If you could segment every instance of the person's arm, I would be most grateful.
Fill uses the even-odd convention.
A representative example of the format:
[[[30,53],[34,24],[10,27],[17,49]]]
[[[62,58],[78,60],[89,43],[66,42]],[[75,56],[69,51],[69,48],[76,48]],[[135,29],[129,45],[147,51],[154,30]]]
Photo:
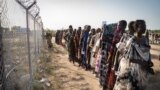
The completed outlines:
[[[120,54],[118,50],[117,51],[115,57],[113,68],[113,70],[117,71],[119,66],[119,61],[120,63],[119,59],[119,56]]]
[[[97,55],[100,48],[100,39],[98,39],[98,41],[96,43],[95,47],[95,51],[94,55],[96,58],[96,54]]]
[[[75,50],[76,53],[77,51],[77,47],[78,49],[77,45],[77,41],[76,43],[77,37],[75,34],[74,38]]]
[[[89,47],[93,48],[94,40],[94,36],[92,36],[89,44]]]
[[[159,55],[159,61],[160,59],[160,53]]]
[[[66,35],[64,37],[65,41],[69,42],[68,41],[67,36],[68,38],[68,33],[66,33]]]
[[[87,50],[88,52],[88,36],[89,35],[85,34],[84,39],[85,46],[84,46],[86,49],[85,53],[86,51],[86,56],[88,54]]]

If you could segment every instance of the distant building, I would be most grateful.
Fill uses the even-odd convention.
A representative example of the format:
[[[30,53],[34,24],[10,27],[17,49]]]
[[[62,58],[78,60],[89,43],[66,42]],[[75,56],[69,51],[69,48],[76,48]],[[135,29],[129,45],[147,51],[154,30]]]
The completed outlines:
[[[21,29],[17,30],[17,32],[27,32],[27,28],[19,28]]]
[[[13,26],[11,29],[11,31],[16,32],[24,32],[24,34],[27,30],[27,28],[25,28],[18,26]]]

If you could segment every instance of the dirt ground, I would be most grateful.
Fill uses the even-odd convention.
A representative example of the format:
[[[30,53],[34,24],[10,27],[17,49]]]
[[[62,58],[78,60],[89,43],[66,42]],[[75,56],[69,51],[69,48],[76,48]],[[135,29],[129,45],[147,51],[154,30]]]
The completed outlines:
[[[50,82],[53,83],[51,84],[58,83],[59,87],[55,89],[62,90],[101,90],[101,86],[100,88],[99,85],[98,78],[95,77],[92,73],[93,72],[87,71],[85,70],[80,67],[79,67],[77,63],[75,63],[75,65],[71,62],[69,62],[67,52],[65,54],[57,53],[53,53],[51,54],[55,54],[51,56],[52,60],[52,62],[50,63],[56,64],[56,68],[57,67],[54,72],[55,77],[49,77],[49,80],[54,82]],[[66,50],[61,46],[56,45],[54,46],[60,50],[60,52]],[[56,78],[57,82],[56,83],[54,78]]]
[[[56,90],[102,90],[102,86],[101,88],[99,84],[99,79],[94,76],[95,75],[91,73],[93,72],[87,71],[86,71],[80,67],[78,67],[78,64],[75,64],[75,65],[71,62],[69,62],[67,53],[65,49],[61,46],[54,44],[54,48],[58,48],[56,49],[60,51],[58,52],[53,52],[49,55],[51,55],[51,60],[50,64],[54,65],[57,68],[55,69],[54,67],[54,74],[49,76],[48,78],[50,82],[54,87],[56,87]],[[151,48],[152,60],[154,64],[154,69],[156,74],[155,75],[150,77],[149,84],[147,90],[158,90],[156,89],[160,88],[160,60],[158,60],[158,56],[160,53],[160,46],[156,45],[151,45]],[[61,52],[65,52],[64,51],[66,52],[62,54]],[[58,85],[56,86],[53,85]]]
[[[151,45],[151,52],[150,50],[151,54],[152,60],[154,63],[154,68],[153,66],[154,70],[159,71],[160,71],[160,62],[159,58],[160,52],[160,45]]]
[[[160,62],[159,58],[160,52],[160,45],[151,45],[151,52],[150,50],[151,54],[152,61],[154,64],[153,68],[155,72],[155,75],[154,75],[150,77],[148,86],[147,90],[159,90],[160,86]]]

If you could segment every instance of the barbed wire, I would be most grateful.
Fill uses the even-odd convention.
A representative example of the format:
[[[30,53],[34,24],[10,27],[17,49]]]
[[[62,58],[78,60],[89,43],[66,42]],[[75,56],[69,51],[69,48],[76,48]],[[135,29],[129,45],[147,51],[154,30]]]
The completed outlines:
[[[1,25],[7,27],[9,25],[9,21],[7,15],[8,7],[7,9],[7,4],[6,0],[1,0],[0,9],[1,18],[0,16],[1,21]]]
[[[18,1],[22,4],[27,8],[33,3],[37,1],[35,0],[16,0]]]
[[[29,14],[34,18],[36,17],[37,19],[38,14],[39,16],[40,9],[38,5],[36,4],[32,6],[29,10]],[[27,8],[34,3],[36,3],[36,0],[17,0],[18,2],[24,6],[24,8]],[[36,21],[37,21],[38,20],[36,20]]]
[[[40,10],[40,8],[36,5],[34,5],[29,11],[32,16],[33,14],[33,17],[35,17],[39,14]]]

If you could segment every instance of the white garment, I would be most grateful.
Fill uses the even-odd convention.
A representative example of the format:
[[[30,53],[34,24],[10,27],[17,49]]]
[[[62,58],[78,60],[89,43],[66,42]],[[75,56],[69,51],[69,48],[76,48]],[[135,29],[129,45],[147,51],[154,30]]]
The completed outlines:
[[[92,50],[92,52],[96,52],[96,48],[99,48],[100,44],[100,37],[96,42]]]

